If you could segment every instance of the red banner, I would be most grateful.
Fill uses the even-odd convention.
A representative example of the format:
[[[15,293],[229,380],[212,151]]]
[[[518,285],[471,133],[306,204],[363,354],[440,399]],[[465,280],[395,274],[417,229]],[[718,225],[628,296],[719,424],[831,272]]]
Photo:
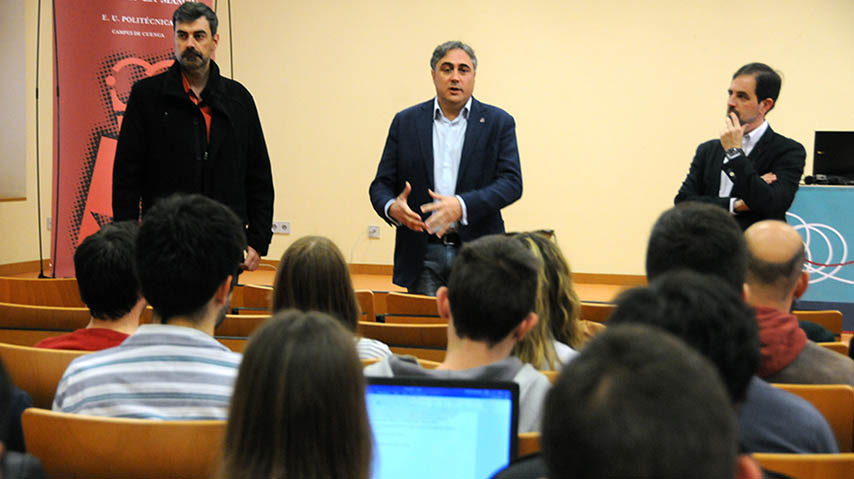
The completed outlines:
[[[184,0],[112,0],[58,1],[54,0],[54,120],[52,238],[51,244],[52,274],[56,277],[74,276],[73,255],[78,243],[112,220],[111,187],[114,154],[123,113],[132,84],[139,79],[162,72],[172,64],[174,52],[172,13]],[[211,1],[202,1],[210,7]]]

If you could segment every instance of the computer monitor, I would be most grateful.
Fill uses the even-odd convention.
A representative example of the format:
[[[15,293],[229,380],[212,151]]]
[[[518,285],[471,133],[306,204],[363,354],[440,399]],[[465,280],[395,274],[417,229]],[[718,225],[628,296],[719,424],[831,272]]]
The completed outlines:
[[[813,174],[849,179],[854,179],[854,131],[815,131]]]
[[[517,383],[403,378],[381,378],[367,377],[367,409],[374,437],[373,479],[468,478],[488,478],[508,465],[517,452],[518,402],[519,391]]]

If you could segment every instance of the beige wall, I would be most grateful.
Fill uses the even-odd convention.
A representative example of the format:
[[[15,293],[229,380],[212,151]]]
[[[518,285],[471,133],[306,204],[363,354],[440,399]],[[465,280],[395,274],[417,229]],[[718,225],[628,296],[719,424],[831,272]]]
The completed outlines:
[[[808,152],[807,172],[811,172],[813,133],[816,129],[854,130],[854,28],[854,2],[845,0],[729,2],[541,1],[360,1],[282,2],[255,0],[232,4],[234,77],[246,85],[257,100],[273,164],[276,188],[275,219],[291,221],[292,235],[274,237],[270,257],[278,257],[292,240],[307,234],[325,234],[335,240],[351,262],[391,263],[394,232],[372,212],[367,194],[394,112],[434,95],[427,59],[436,43],[459,38],[474,45],[479,61],[475,97],[508,110],[516,119],[525,188],[522,200],[504,210],[508,230],[553,228],[576,272],[642,274],[646,236],[653,221],[672,202],[698,143],[716,136],[722,126],[729,77],[738,66],[755,60],[767,62],[785,74],[778,107],[768,117],[774,129],[803,143]],[[32,233],[0,236],[0,263],[37,258],[35,229]],[[16,205],[0,204],[3,225],[34,223],[34,200]],[[42,108],[42,156],[50,156],[48,104]],[[227,71],[228,31],[223,28],[219,59]],[[367,225],[382,224],[381,240],[367,240]],[[35,10],[28,1],[28,35],[34,34]],[[29,165],[34,168],[32,139],[28,144]],[[225,0],[220,3],[220,16],[225,17]]]

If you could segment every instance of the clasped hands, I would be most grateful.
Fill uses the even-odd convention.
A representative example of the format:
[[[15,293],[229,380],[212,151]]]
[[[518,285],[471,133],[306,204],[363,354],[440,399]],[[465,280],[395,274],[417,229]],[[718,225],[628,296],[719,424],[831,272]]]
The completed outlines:
[[[450,226],[462,217],[462,208],[458,199],[454,196],[444,196],[428,190],[429,195],[435,200],[420,206],[421,213],[433,213],[423,222],[421,216],[410,208],[407,202],[411,189],[411,184],[407,181],[403,190],[395,199],[388,209],[388,215],[413,231],[425,231],[441,238]]]

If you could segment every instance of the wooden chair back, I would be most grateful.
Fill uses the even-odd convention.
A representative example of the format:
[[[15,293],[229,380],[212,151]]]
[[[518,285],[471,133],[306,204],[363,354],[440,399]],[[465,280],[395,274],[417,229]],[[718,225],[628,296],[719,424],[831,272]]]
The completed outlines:
[[[358,327],[358,334],[365,337],[385,342],[395,354],[414,356],[418,358],[433,361],[443,361],[447,345],[447,324],[406,324],[384,323],[365,321],[360,321]]]
[[[610,315],[617,306],[613,303],[589,302],[582,301],[580,315],[582,320],[591,321],[601,323],[605,323]]]
[[[47,306],[78,307],[86,307],[80,297],[76,278],[34,278],[0,277],[0,302]]]
[[[0,303],[0,328],[11,329],[54,330],[67,332],[86,327],[90,319],[89,310],[85,307],[46,306],[10,303]]]
[[[841,354],[848,357],[849,351],[849,344],[845,342],[839,341],[841,342],[820,342],[816,344],[830,350]]]
[[[378,320],[388,323],[427,324],[431,324],[444,323],[445,321],[439,316],[435,297],[403,293],[391,292],[386,295],[386,313],[378,316]]]
[[[47,477],[56,478],[122,479],[131,478],[211,478],[216,471],[219,464],[226,425],[225,421],[162,421],[97,417],[63,413],[34,408],[30,408],[23,413],[22,422],[27,451],[40,459]]]
[[[271,311],[272,297],[272,287],[259,285],[247,284],[237,284],[232,291],[230,306],[232,311],[236,314],[267,314]]]
[[[47,409],[51,408],[54,396],[59,382],[69,363],[74,359],[90,351],[75,351],[48,349],[0,343],[0,356],[12,382],[31,396],[34,406]]]
[[[837,310],[817,310],[813,311],[803,310],[796,310],[792,312],[797,318],[799,320],[804,320],[819,324],[830,331],[839,338],[842,332],[843,314]]]
[[[754,453],[753,457],[759,462],[762,467],[770,471],[778,472],[794,478],[803,479],[851,479],[854,475],[854,453],[828,454],[792,454],[770,453]]]
[[[540,452],[540,439],[541,433],[537,432],[523,432],[518,434],[518,452],[517,456],[520,457]]]
[[[356,300],[359,306],[361,315],[360,321],[377,321],[374,299],[374,292],[367,290],[359,290],[355,292]]]
[[[225,319],[215,330],[215,336],[238,337],[248,337],[265,321],[271,317],[270,314],[227,314]]]
[[[12,329],[4,329],[0,328],[0,342],[8,344],[27,346],[32,346],[40,341],[49,337],[55,337],[66,333],[68,331],[52,330],[34,330]]]
[[[839,447],[840,452],[852,452],[852,443],[854,443],[854,388],[846,385],[820,385],[786,384],[776,383],[772,385],[798,396],[808,401],[824,416],[834,433]]]
[[[228,348],[234,352],[243,353],[248,345],[248,338],[244,337],[224,337],[216,336],[215,339]]]

